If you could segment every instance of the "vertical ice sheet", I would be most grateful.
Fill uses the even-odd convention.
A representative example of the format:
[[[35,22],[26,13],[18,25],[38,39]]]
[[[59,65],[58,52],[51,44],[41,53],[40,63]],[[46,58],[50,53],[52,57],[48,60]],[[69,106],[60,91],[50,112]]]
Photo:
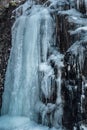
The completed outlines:
[[[38,88],[39,90],[38,83],[38,56],[38,50],[39,42],[38,44],[39,38],[38,40],[40,27],[39,19],[39,15],[34,15],[30,17],[21,16],[23,17],[19,18],[19,23],[17,23],[18,19],[15,24],[17,24],[18,25],[13,28],[13,45],[9,61],[6,77],[5,85],[5,89],[3,97],[2,112],[2,114],[16,115],[19,116],[27,116],[31,118],[36,118],[34,111],[34,107],[35,103],[38,99]],[[17,29],[17,32],[14,32],[16,31]],[[14,30],[15,27],[15,31]]]
[[[57,71],[57,80],[56,78],[57,86],[57,97],[56,102],[57,108],[54,114],[54,122],[53,122],[55,127],[59,129],[63,128],[62,127],[62,124],[63,110],[62,94],[61,94],[62,80],[62,75],[63,61],[63,55],[59,53],[58,53],[56,57],[54,58],[52,58],[56,61]]]
[[[35,109],[35,105],[39,100],[39,91],[40,85],[39,87],[38,70],[39,64],[41,61],[42,58],[45,62],[47,58],[47,52],[50,45],[51,44],[53,44],[53,40],[54,41],[52,37],[54,32],[53,31],[53,20],[49,13],[47,9],[42,8],[39,6],[34,6],[34,11],[32,8],[31,10],[31,14],[26,16],[27,15],[23,15],[18,18],[17,19],[13,26],[12,35],[12,48],[10,58],[8,64],[7,72],[6,73],[5,88],[3,96],[2,113],[2,115],[7,114],[14,116],[27,116],[31,119],[37,120],[38,119],[38,115],[36,113]],[[43,24],[40,23],[42,22]]]
[[[45,97],[46,102],[46,106],[42,113],[42,123],[48,126],[53,126],[58,129],[62,128],[62,124],[63,108],[62,101],[61,88],[61,84],[62,80],[61,77],[62,73],[63,61],[62,62],[63,58],[63,54],[62,56],[60,53],[56,53],[52,54],[48,59],[47,62],[42,63],[40,66],[40,71],[43,72],[43,76],[41,84],[41,88],[42,92]],[[55,100],[54,98],[54,101],[51,100],[54,92],[55,92],[56,98]],[[56,73],[55,75],[54,69],[55,67],[57,75]],[[54,67],[53,68],[51,63],[54,63]]]
[[[42,18],[41,21],[41,33],[40,31],[41,35],[41,40],[40,38],[41,45],[41,49],[40,47],[41,51],[41,58],[42,60],[40,61],[45,62],[47,61],[47,57],[48,49],[51,47],[49,46],[55,45],[54,36],[54,30],[55,26],[54,21],[50,15],[48,15],[48,13],[47,9],[43,9],[43,11],[41,11]]]
[[[12,39],[12,47],[11,54],[9,59],[8,64],[6,75],[5,84],[5,88],[3,96],[2,112],[2,114],[6,114],[8,113],[10,108],[10,103],[13,96],[15,101],[18,99],[16,98],[19,87],[20,81],[21,70],[22,64],[22,50],[23,40],[23,36],[25,21],[26,18],[22,16],[19,20],[18,18],[13,27],[12,36],[13,34]]]
[[[87,0],[84,0],[85,6],[86,14],[87,16]]]

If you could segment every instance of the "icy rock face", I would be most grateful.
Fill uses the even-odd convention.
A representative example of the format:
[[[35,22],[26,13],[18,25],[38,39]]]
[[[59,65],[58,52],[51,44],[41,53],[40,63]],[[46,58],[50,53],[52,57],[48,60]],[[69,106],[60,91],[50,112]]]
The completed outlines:
[[[33,120],[42,124],[50,127],[61,128],[62,126],[63,107],[62,104],[61,85],[62,79],[61,79],[63,63],[63,55],[59,53],[58,49],[55,53],[55,19],[50,14],[49,9],[40,5],[34,5],[33,1],[28,1],[23,5],[22,5],[13,12],[14,13],[16,12],[15,18],[16,20],[12,28],[12,47],[7,69],[5,82],[5,86],[3,96],[3,101],[2,106],[1,115],[8,115],[12,117],[17,116],[23,116],[27,117],[31,120]],[[51,47],[53,47],[53,51],[52,53]],[[56,94],[55,92],[56,89]],[[55,97],[53,96],[56,95]]]
[[[62,122],[63,110],[63,106],[61,91],[61,80],[62,82],[61,75],[62,70],[61,72],[61,70],[63,66],[63,60],[62,62],[63,56],[63,55],[59,53],[54,54],[54,52],[48,59],[46,63],[42,63],[40,66],[40,71],[43,76],[42,75],[41,88],[42,92],[41,97],[41,101],[45,104],[48,109],[43,112],[42,115],[42,123],[51,127],[52,126],[56,127],[57,128],[61,128],[62,126]]]
[[[85,55],[86,48],[80,43],[77,42],[71,46],[67,52],[65,56],[65,79],[66,81],[63,88],[65,92],[65,109],[67,109],[68,106],[68,109],[70,109],[71,112],[67,113],[70,114],[68,116],[64,113],[66,117],[66,120],[70,118],[71,117],[72,117],[70,122],[80,122],[80,124],[76,126],[77,129],[77,126],[80,130],[80,126],[81,122],[79,121],[82,121],[86,119],[86,91],[87,91],[86,88],[86,77],[82,74],[84,73],[85,75],[83,68],[84,68],[85,58],[86,60]],[[69,104],[71,105],[69,106],[66,105]],[[67,112],[67,110],[65,111]]]
[[[3,96],[2,114],[19,115],[24,115],[29,116],[30,114],[32,118],[35,118],[30,111],[33,111],[34,107],[36,101],[38,101],[39,90],[38,75],[38,65],[41,61],[41,58],[44,60],[45,61],[47,57],[47,49],[50,45],[50,41],[51,43],[53,42],[51,38],[52,38],[52,26],[53,20],[46,9],[44,9],[41,11],[42,9],[37,6],[32,10],[31,11],[31,15],[29,16],[24,16],[24,15],[17,19],[13,26],[12,31],[13,36],[12,41],[12,46],[13,44],[9,61],[6,75],[5,88],[5,92]],[[23,100],[25,100],[26,98],[26,101],[24,106],[23,104]],[[32,100],[35,99],[35,103],[34,101],[29,101],[30,100]],[[42,33],[40,36],[40,31],[42,31]],[[12,71],[12,66],[15,69],[13,70]],[[42,54],[42,58],[40,54],[40,53],[41,52]],[[23,92],[21,91],[25,91],[23,96]],[[12,100],[9,102],[10,98]],[[36,96],[35,93],[35,92],[37,92]],[[27,100],[28,97],[30,99],[28,100]],[[42,22],[44,23],[41,24],[41,21]],[[17,99],[21,99],[20,101]],[[27,27],[24,26],[27,25]],[[51,28],[49,27],[50,25],[51,27]],[[30,39],[27,38],[30,37]],[[39,50],[43,49],[42,50],[42,51]],[[34,10],[35,10],[35,14],[34,11]],[[41,43],[42,45],[39,44]],[[15,75],[17,74],[18,76]],[[30,97],[27,96],[29,95]],[[31,97],[32,94],[32,99]],[[42,24],[42,28],[41,27]],[[43,29],[44,27],[44,31]],[[33,31],[34,29],[34,33]],[[16,39],[16,43],[15,41]],[[33,80],[32,78],[33,76]]]
[[[59,130],[63,129],[63,125],[70,130],[76,129],[80,130],[80,126],[81,122],[87,118],[86,102],[87,90],[87,78],[86,80],[87,72],[87,29],[86,6],[86,0],[58,0],[38,1],[29,0],[12,12],[16,20],[12,28],[12,45],[11,54],[8,62],[8,66],[6,74],[5,87],[3,97],[2,109],[1,112],[3,116],[7,114],[11,116],[11,117],[16,116],[23,116],[27,117],[31,120],[48,127],[53,127]],[[85,9],[82,7],[85,6]]]
[[[87,1],[85,0],[76,0],[76,5],[77,9],[83,13],[85,13],[87,16]]]
[[[70,0],[68,1],[67,1],[69,6],[68,7],[70,8],[59,10],[59,8],[56,12],[57,16],[56,17],[56,27],[57,25],[56,32],[56,37],[57,35],[56,41],[57,45],[60,49],[62,53],[65,53],[64,60],[64,73],[62,83],[63,83],[62,90],[64,98],[64,107],[63,120],[63,124],[71,130],[72,128],[73,130],[73,124],[74,124],[81,121],[86,119],[87,118],[85,112],[86,114],[86,107],[87,109],[86,102],[86,91],[87,91],[85,86],[86,84],[87,68],[86,70],[87,64],[87,57],[86,59],[87,51],[87,32],[86,28],[87,24],[86,12],[86,8],[85,8],[83,8],[83,4],[86,1],[77,0],[79,1]],[[76,128],[80,129],[79,125],[77,125]],[[85,7],[86,7],[86,4],[84,4]]]
[[[74,123],[79,122],[86,119],[86,114],[85,116],[86,110],[86,90],[85,86],[86,82],[86,78],[83,76],[86,76],[87,74],[85,67],[87,63],[86,57],[87,47],[86,49],[87,40],[86,36],[87,34],[86,27],[87,23],[81,21],[85,21],[87,20],[85,17],[81,17],[83,16],[82,13],[77,12],[77,13],[74,14],[73,12],[78,10],[72,10],[74,11],[67,10],[69,11],[61,11],[59,15],[61,14],[61,17],[63,17],[63,22],[65,17],[65,21],[66,21],[69,23],[68,28],[64,25],[63,28],[68,29],[67,32],[67,43],[69,42],[71,42],[67,45],[71,47],[67,50],[64,60],[65,62],[65,79],[66,81],[63,88],[65,92],[65,108],[67,113],[67,108],[72,112],[68,112],[68,115],[65,114],[65,112],[64,111],[65,120],[65,121],[70,122],[71,125],[73,121]],[[71,121],[68,121],[68,119],[72,116]],[[76,128],[80,129],[79,125],[77,125]],[[64,34],[66,34],[64,30],[62,29]],[[72,30],[71,28],[72,26]],[[69,37],[70,35],[70,39]],[[69,105],[70,103],[70,107]],[[72,45],[69,45],[70,44]]]

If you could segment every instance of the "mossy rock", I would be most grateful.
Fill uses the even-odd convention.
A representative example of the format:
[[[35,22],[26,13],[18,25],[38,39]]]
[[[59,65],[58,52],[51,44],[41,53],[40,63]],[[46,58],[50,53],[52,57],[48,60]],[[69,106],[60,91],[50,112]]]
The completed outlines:
[[[15,1],[11,1],[9,4],[12,6],[17,6],[17,3]]]
[[[4,6],[0,5],[0,11],[4,9]]]

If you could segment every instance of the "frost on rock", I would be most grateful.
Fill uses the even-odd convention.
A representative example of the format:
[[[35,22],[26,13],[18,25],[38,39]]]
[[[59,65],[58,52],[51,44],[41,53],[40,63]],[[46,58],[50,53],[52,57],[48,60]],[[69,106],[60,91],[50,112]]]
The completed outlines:
[[[41,85],[41,91],[42,93],[41,98],[41,102],[38,104],[37,104],[39,111],[39,113],[41,109],[42,123],[42,124],[50,126],[50,127],[53,126],[57,128],[61,128],[62,127],[62,123],[63,109],[62,103],[61,90],[61,70],[63,66],[63,55],[59,53],[54,53],[50,55],[47,61],[48,62],[41,63],[39,69],[40,73],[44,76],[42,76]],[[46,103],[44,102],[46,99]],[[54,95],[55,93],[56,97]],[[43,104],[40,103],[43,102]],[[56,90],[56,94],[55,92]],[[46,105],[43,105],[44,104]]]
[[[66,0],[49,0],[51,3],[49,7],[51,9],[55,10],[56,8],[56,12],[58,10],[59,11],[60,10],[64,10],[68,5],[69,7],[69,2]]]
[[[75,43],[68,49],[67,54],[69,53],[71,56],[70,55],[69,59],[70,57],[69,62],[72,66],[76,66],[77,63],[79,66],[79,70],[80,68],[79,72],[80,70],[81,72],[84,66],[84,59],[85,61],[84,53],[85,49],[80,42],[77,42]]]
[[[62,15],[66,14],[67,15],[72,16],[76,17],[74,16],[78,17],[81,16],[81,13],[75,9],[73,9],[75,8],[63,11],[59,11],[58,13]]]
[[[83,13],[85,13],[87,16],[87,0],[84,0],[80,1],[82,0],[77,0],[76,3],[77,9]]]
[[[82,35],[82,33],[86,34],[84,33],[87,33],[87,26],[82,26],[84,27],[80,27],[73,31],[69,31],[71,35],[76,35],[77,34]],[[84,35],[84,36],[85,36],[86,35]],[[81,38],[82,38],[82,37],[81,36]]]

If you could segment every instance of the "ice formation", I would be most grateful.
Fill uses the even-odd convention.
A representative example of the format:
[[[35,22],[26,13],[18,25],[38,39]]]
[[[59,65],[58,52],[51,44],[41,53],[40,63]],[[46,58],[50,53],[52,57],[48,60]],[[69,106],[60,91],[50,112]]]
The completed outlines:
[[[67,72],[65,73],[65,77],[71,71],[76,74],[76,78],[80,79],[85,60],[84,54],[85,52],[85,48],[83,45],[83,40],[87,39],[85,32],[87,31],[87,24],[82,15],[78,10],[80,10],[80,0],[50,0],[46,1],[43,5],[38,4],[33,0],[27,0],[24,4],[15,9],[12,16],[15,18],[15,22],[12,28],[12,47],[9,60],[6,74],[2,105],[0,121],[0,130],[55,130],[55,129],[59,130],[63,130],[62,120],[63,118],[63,106],[62,87],[63,80],[62,71],[64,68],[64,55],[60,51],[60,38],[58,35],[58,43],[56,43],[56,31],[57,33],[56,24],[56,19],[55,12],[59,17],[66,15],[68,22],[72,22],[76,24],[75,30],[70,30],[67,32],[71,35],[79,34],[82,30],[84,37],[82,40],[79,36],[79,40],[74,42],[72,46],[67,50],[66,55],[70,55],[67,64]],[[67,89],[71,92],[71,97],[72,95],[73,87],[76,92],[78,83],[76,85],[74,77],[71,76],[69,79],[68,75],[65,84]],[[81,112],[84,111],[83,107],[83,103],[85,96],[84,92],[87,85],[86,81],[83,76],[81,87],[81,100],[80,98],[81,106]],[[86,0],[85,0],[86,12],[87,15],[87,4]],[[60,32],[62,32],[63,22],[61,24]],[[60,18],[62,22],[64,20]],[[81,27],[78,25],[82,25]]]
[[[22,5],[16,9],[13,13],[15,16],[16,20],[12,28],[12,47],[7,69],[5,82],[5,86],[4,90],[2,108],[1,113],[2,117],[1,122],[5,121],[9,124],[7,129],[13,129],[15,128],[17,124],[17,128],[20,124],[27,123],[28,117],[31,121],[39,122],[38,119],[40,118],[41,125],[42,124],[51,127],[53,127],[61,129],[62,127],[62,118],[63,110],[62,106],[61,89],[61,69],[63,66],[62,60],[60,59],[63,59],[61,54],[52,54],[48,56],[49,51],[51,46],[55,46],[55,20],[50,14],[49,9],[40,5],[33,5],[32,1],[28,1],[23,5]],[[52,95],[53,95],[55,89],[54,87],[56,83],[57,89],[56,87],[57,91],[57,96],[54,102],[50,100]],[[58,72],[55,79],[54,68],[51,62],[54,62],[56,68]],[[3,126],[0,124],[0,128],[5,129],[3,128],[7,126]],[[14,120],[18,120],[19,124],[18,125],[16,121]],[[40,128],[36,128],[39,126],[36,126],[35,130]],[[7,117],[2,115],[9,115]],[[23,119],[23,117],[26,117],[27,119]],[[13,127],[10,125],[14,123]],[[44,127],[43,127],[39,129],[44,129]],[[17,118],[19,115],[20,119]],[[12,121],[11,123],[11,119],[12,117]],[[29,130],[31,129],[29,126]]]

